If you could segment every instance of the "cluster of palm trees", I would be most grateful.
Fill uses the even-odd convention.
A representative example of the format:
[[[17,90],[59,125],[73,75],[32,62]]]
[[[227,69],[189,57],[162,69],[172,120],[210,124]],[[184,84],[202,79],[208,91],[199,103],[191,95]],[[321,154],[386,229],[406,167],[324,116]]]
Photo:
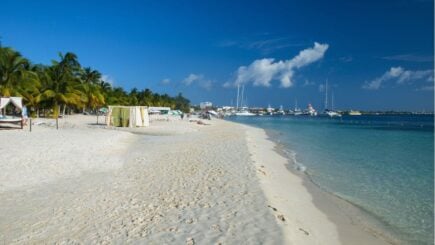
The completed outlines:
[[[4,47],[0,46],[0,97],[21,96],[25,105],[29,108],[32,116],[39,116],[41,113],[46,116],[50,115],[56,118],[61,113],[76,111],[96,111],[100,108],[106,105],[132,105],[155,106],[165,106],[181,110],[187,112],[190,107],[190,101],[182,96],[181,93],[174,97],[164,94],[153,93],[150,89],[139,90],[135,88],[128,93],[121,87],[112,87],[111,84],[103,80],[101,73],[88,67],[82,68],[76,55],[72,53],[59,54],[59,61],[52,61],[52,65],[36,65],[31,63],[18,52],[9,47]]]

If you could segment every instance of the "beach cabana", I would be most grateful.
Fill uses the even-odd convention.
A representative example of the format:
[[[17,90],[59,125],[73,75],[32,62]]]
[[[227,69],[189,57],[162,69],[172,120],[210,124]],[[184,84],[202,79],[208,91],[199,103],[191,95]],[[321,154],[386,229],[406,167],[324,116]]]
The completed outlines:
[[[149,127],[149,120],[148,107],[144,106],[109,106],[106,116],[106,122],[107,126],[124,127],[131,127],[129,128],[138,127]]]
[[[14,116],[10,116],[6,115],[6,106],[10,104],[12,104],[18,109],[21,111],[23,108],[22,102],[22,98],[20,97],[4,97],[0,98],[0,123],[5,123],[10,124],[19,123],[22,130],[23,126],[23,120],[21,116],[20,117]]]

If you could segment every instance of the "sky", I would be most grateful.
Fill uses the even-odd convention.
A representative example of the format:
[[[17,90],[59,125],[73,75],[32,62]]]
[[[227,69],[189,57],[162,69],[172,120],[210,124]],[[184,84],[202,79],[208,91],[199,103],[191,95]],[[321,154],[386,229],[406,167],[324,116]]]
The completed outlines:
[[[164,1],[47,1],[15,1],[3,0],[1,5],[0,24],[1,45],[13,47],[34,63],[50,64],[52,60],[58,59],[58,53],[72,52],[77,55],[82,66],[99,70],[106,81],[129,90],[149,88],[157,92],[175,95],[180,92],[195,104],[204,101],[210,101],[217,105],[236,105],[237,85],[244,86],[244,104],[251,106],[267,106],[293,108],[296,101],[303,109],[309,102],[317,109],[324,109],[326,80],[329,95],[333,94],[335,109],[434,111],[434,0],[341,0],[319,1],[309,0],[283,1],[279,0],[269,1]],[[331,107],[331,95],[327,101]]]

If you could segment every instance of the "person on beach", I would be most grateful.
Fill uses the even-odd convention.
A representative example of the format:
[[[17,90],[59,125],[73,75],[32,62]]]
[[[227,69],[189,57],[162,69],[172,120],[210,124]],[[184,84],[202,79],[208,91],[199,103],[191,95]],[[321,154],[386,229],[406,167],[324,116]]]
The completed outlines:
[[[22,115],[23,125],[27,125],[28,116],[27,113],[27,107],[25,106],[23,106],[21,114]]]

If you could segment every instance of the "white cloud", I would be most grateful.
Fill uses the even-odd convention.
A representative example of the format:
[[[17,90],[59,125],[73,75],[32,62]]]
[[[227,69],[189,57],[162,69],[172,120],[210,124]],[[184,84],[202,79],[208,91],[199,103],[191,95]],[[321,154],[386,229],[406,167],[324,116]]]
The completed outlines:
[[[353,61],[353,57],[351,56],[342,56],[344,57],[340,57],[339,59],[341,62],[348,63]]]
[[[394,81],[398,84],[402,84],[419,80],[428,79],[433,75],[433,70],[419,70],[415,71],[407,70],[399,66],[400,67],[392,67],[386,72],[381,76],[370,81],[366,81],[362,88],[370,90],[376,90],[380,89],[385,82],[390,81]]]
[[[310,86],[314,86],[315,84],[315,83],[311,81],[310,82],[307,78],[302,85],[304,87]]]
[[[202,74],[196,74],[190,73],[182,82],[183,84],[187,86],[193,85],[195,83],[200,87],[204,89],[209,90],[211,89],[213,85],[213,81],[205,79],[205,76]]]
[[[228,81],[226,82],[221,86],[224,88],[233,88],[234,87],[234,83]]]
[[[166,85],[170,84],[171,80],[168,78],[166,78],[162,80],[161,83],[161,84]]]
[[[214,83],[210,80],[201,80],[199,81],[199,85],[202,89],[203,88],[207,90],[210,90],[212,88],[213,84]]]
[[[101,80],[105,82],[110,84],[112,87],[115,83],[115,79],[109,75],[103,74],[101,78]]]
[[[420,88],[416,89],[416,91],[434,91],[434,85],[430,85],[428,86],[424,86]]]
[[[201,74],[194,74],[192,73],[182,81],[182,83],[188,86],[192,84],[194,82],[200,80],[202,80],[204,76]]]
[[[260,86],[269,87],[272,80],[280,80],[281,87],[287,88],[292,86],[293,84],[292,78],[296,70],[322,59],[329,46],[328,44],[320,44],[316,42],[312,48],[308,48],[299,52],[299,54],[290,60],[276,61],[272,58],[267,58],[256,60],[248,66],[242,66],[238,68],[236,81],[235,82],[235,86],[252,82],[254,86]]]

